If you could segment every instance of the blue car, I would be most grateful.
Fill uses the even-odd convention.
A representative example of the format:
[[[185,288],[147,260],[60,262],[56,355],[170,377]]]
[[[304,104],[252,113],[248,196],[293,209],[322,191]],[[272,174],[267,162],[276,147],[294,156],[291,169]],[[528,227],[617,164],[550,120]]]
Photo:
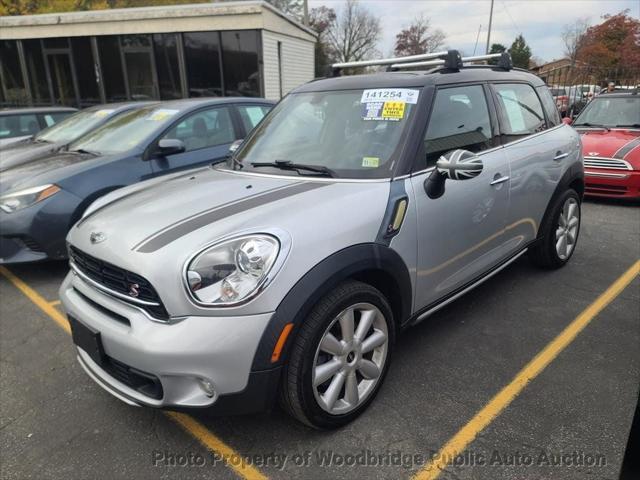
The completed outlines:
[[[144,106],[118,116],[69,145],[67,149],[44,159],[6,169],[0,176],[0,263],[15,263],[67,258],[65,238],[68,231],[94,200],[118,188],[155,177],[220,161],[226,158],[231,144],[245,137],[275,103],[264,99],[244,98],[218,98],[214,99],[185,99]]]
[[[0,172],[21,164],[40,160],[49,156],[93,130],[106,123],[113,118],[126,112],[147,105],[152,102],[129,102],[94,106],[72,114],[61,121],[31,136],[14,143],[0,147]]]

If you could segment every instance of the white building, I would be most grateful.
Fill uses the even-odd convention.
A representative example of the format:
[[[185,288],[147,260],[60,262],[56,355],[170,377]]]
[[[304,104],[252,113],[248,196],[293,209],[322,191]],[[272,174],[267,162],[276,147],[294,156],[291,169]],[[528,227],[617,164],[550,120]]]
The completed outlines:
[[[263,96],[270,99],[279,99],[291,89],[314,78],[314,47],[317,34],[263,1],[242,1],[78,12],[10,17],[0,17],[0,106],[63,104],[82,107],[95,104],[127,100],[168,99],[201,96]]]

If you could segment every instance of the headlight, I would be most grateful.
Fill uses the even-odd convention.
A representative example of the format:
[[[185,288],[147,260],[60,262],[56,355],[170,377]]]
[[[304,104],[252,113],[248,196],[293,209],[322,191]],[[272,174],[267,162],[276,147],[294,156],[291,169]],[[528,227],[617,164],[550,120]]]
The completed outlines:
[[[59,187],[53,184],[48,184],[23,190],[22,190],[0,197],[0,208],[7,213],[12,213],[37,203],[51,196],[60,191]]]
[[[276,238],[268,235],[248,235],[219,243],[205,250],[196,256],[188,265],[186,269],[186,285],[193,298],[199,303],[214,306],[230,306],[243,302],[259,292],[275,262],[280,249],[280,243]]]

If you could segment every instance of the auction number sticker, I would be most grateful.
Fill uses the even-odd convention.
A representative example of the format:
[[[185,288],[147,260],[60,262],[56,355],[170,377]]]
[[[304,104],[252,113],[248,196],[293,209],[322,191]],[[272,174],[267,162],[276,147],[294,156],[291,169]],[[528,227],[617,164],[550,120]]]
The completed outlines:
[[[385,102],[368,102],[363,104],[362,119],[368,121],[368,120],[387,121],[401,121],[404,117],[406,101],[387,101]]]
[[[153,111],[148,118],[149,120],[156,121],[162,121],[178,113],[178,110],[170,109],[159,109],[154,111]]]
[[[419,96],[419,90],[402,88],[398,88],[394,89],[390,88],[383,88],[381,89],[370,89],[364,90],[361,99],[361,103],[396,101],[400,101],[412,104],[416,104]]]

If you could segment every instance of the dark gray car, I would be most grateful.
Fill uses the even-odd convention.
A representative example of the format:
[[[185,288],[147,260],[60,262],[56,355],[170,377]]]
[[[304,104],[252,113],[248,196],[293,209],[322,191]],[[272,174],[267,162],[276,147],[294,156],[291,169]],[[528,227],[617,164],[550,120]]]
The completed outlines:
[[[149,104],[149,102],[129,102],[125,103],[108,104],[91,107],[74,114],[34,135],[0,148],[0,172],[19,165],[40,160],[55,153],[77,139],[101,126],[111,119],[128,111]]]

